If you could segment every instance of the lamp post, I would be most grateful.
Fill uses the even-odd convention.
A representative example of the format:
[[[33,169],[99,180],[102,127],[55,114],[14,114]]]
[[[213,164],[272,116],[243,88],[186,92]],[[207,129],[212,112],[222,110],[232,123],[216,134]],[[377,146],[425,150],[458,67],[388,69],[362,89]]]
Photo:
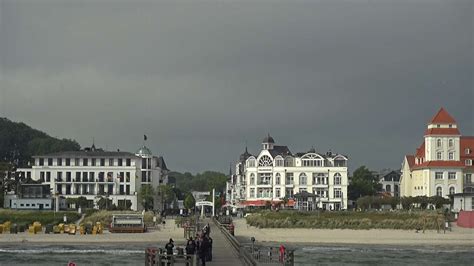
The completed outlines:
[[[463,199],[462,198],[460,199],[461,203],[460,206],[461,204],[461,212],[463,209]]]

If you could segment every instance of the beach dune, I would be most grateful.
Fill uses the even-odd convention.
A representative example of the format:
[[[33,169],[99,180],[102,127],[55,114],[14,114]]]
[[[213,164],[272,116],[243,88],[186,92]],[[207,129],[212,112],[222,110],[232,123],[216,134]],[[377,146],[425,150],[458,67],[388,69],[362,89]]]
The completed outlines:
[[[332,229],[298,229],[276,228],[260,229],[252,226],[248,226],[245,219],[234,219],[235,227],[235,235],[239,240],[247,242],[252,236],[259,242],[294,243],[329,244],[372,244],[395,245],[443,245],[470,246],[474,247],[474,229],[455,227],[450,231],[438,233],[432,230],[416,233],[415,230],[396,230],[378,229],[366,230]]]

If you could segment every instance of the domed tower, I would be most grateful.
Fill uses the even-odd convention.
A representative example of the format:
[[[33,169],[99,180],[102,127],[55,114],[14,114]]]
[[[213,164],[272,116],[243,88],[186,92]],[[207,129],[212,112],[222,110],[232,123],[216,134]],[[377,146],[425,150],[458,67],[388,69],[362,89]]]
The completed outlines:
[[[272,150],[274,146],[275,142],[273,138],[272,138],[269,133],[264,139],[263,138],[262,145],[264,150]]]

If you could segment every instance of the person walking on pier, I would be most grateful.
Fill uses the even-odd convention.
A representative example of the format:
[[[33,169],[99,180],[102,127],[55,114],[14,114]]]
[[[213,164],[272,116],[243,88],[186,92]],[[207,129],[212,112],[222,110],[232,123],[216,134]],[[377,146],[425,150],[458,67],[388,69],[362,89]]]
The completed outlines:
[[[191,264],[189,265],[192,265],[193,257],[196,252],[196,243],[193,239],[191,236],[187,243],[186,248],[187,260],[190,261],[191,261]]]
[[[207,261],[212,261],[212,249],[213,239],[209,236],[207,236],[209,244],[207,252]]]
[[[205,235],[203,235],[202,238],[200,245],[199,254],[202,265],[205,266],[206,264],[206,259],[208,254],[209,244],[209,240],[207,236]]]

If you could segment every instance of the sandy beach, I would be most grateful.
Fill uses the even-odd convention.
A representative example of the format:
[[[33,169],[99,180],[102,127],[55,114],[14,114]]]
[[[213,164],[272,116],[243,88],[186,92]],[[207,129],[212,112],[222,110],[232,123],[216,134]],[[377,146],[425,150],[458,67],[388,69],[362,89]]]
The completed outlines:
[[[235,219],[235,234],[238,239],[247,243],[252,236],[259,242],[288,243],[329,244],[366,244],[397,245],[440,245],[463,246],[470,246],[474,247],[474,229],[469,229],[457,227],[453,227],[452,232],[448,231],[444,235],[442,231],[439,235],[436,231],[428,231],[416,233],[414,230],[385,230],[380,229],[366,230],[356,230],[304,229],[261,229],[247,225],[245,219]]]
[[[166,243],[171,237],[177,244],[181,244],[185,242],[183,229],[177,227],[172,219],[167,219],[165,227],[160,226],[160,230],[155,230],[144,233],[110,233],[106,230],[103,234],[97,235],[82,235],[78,234],[74,235],[62,234],[46,234],[42,233],[36,234],[23,233],[15,234],[0,234],[0,244],[9,243],[60,243],[64,244],[97,243]]]

